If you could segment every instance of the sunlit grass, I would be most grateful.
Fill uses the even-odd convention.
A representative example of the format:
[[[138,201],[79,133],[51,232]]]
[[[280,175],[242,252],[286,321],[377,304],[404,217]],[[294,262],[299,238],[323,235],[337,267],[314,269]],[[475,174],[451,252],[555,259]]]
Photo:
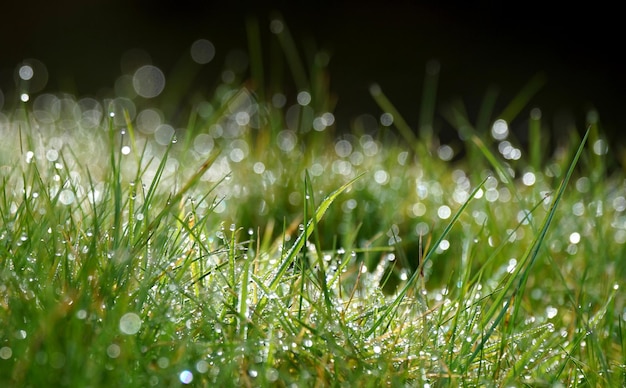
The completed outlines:
[[[309,67],[301,62],[285,24],[275,19],[271,26],[284,50],[298,92],[291,96],[266,86],[256,22],[250,22],[250,81],[243,69],[225,69],[224,81],[211,93],[188,100],[189,120],[180,127],[167,121],[182,90],[164,89],[161,101],[123,94],[103,101],[64,94],[32,96],[0,115],[0,169],[3,189],[0,206],[0,384],[11,386],[166,386],[192,384],[203,386],[484,386],[618,386],[625,383],[624,299],[621,292],[626,271],[626,202],[623,175],[608,168],[612,163],[595,114],[552,152],[547,149],[539,110],[529,110],[528,145],[522,148],[508,124],[521,114],[539,80],[534,80],[500,113],[487,102],[474,123],[458,102],[439,108],[459,134],[458,143],[440,144],[434,122],[435,101],[425,101],[417,136],[378,85],[370,88],[383,113],[374,130],[335,127],[321,53]],[[424,98],[435,98],[438,65],[429,63]],[[173,74],[174,85],[190,85],[192,80]],[[195,65],[181,62],[182,74]]]

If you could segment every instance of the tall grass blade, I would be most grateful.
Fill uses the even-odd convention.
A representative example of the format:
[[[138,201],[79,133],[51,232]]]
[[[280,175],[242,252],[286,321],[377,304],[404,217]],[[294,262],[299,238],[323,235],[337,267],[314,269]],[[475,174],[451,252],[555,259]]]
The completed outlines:
[[[394,125],[408,144],[413,148],[414,148],[418,145],[417,138],[411,128],[388,98],[383,92],[379,84],[374,84],[370,86],[369,91],[374,100],[383,111],[392,115]]]
[[[574,171],[576,165],[582,154],[589,132],[588,130],[579,146],[566,174],[557,191],[537,237],[533,240],[532,244],[527,251],[519,266],[510,278],[499,297],[495,300],[490,311],[482,318],[486,321],[490,320],[497,308],[500,308],[498,315],[490,325],[488,329],[481,337],[479,344],[474,351],[468,358],[466,363],[465,370],[468,370],[473,361],[483,349],[485,345],[495,330],[507,313],[512,303],[515,303],[512,315],[512,320],[516,317],[520,308],[521,298],[527,280],[534,263],[538,257],[549,228],[551,225],[558,206],[565,192],[565,189]],[[511,290],[510,294],[503,305],[504,296]],[[514,279],[518,279],[517,285],[513,287]]]
[[[268,290],[273,293],[279,285],[288,269],[294,262],[298,253],[302,250],[306,242],[313,232],[313,223],[316,223],[320,221],[330,206],[338,196],[346,190],[355,182],[365,174],[360,174],[327,196],[317,208],[311,220],[306,225],[303,232],[299,235],[294,244],[282,258],[282,262],[273,278],[268,286]],[[267,298],[267,292],[259,303],[260,308],[256,308],[259,310],[263,307]]]
[[[386,307],[372,326],[365,333],[366,337],[372,335],[384,322],[389,316],[393,315],[409,290],[414,287],[415,284],[419,278],[422,268],[432,257],[437,248],[450,232],[452,228],[460,216],[485,183],[489,177],[487,177],[473,190],[469,197],[455,213],[450,221],[434,244],[432,249],[428,250],[421,263],[418,269],[414,271],[412,275],[398,293],[394,300]]]
[[[422,95],[422,101],[420,110],[419,125],[419,132],[421,140],[424,142],[429,149],[433,146],[434,128],[434,121],[438,81],[440,70],[440,63],[435,60],[430,60],[426,65],[424,84]]]
[[[525,85],[505,108],[498,117],[510,123],[514,118],[518,117],[523,108],[527,105],[533,96],[542,88],[546,81],[546,77],[544,73],[539,73],[531,78],[526,85]]]

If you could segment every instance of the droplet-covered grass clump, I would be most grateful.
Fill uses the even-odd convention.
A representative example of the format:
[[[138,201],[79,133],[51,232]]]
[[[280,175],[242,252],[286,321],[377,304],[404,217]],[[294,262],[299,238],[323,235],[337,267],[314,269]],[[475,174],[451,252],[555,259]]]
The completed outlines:
[[[424,118],[428,136],[416,136],[377,86],[371,91],[384,112],[360,115],[350,128],[338,128],[318,56],[311,80],[292,63],[297,81],[294,93],[271,90],[251,75],[260,64],[239,50],[229,56],[216,88],[188,99],[189,121],[175,120],[176,74],[168,78],[143,52],[125,54],[113,96],[83,98],[26,88],[19,91],[17,105],[0,113],[0,175],[3,189],[0,204],[0,381],[4,385],[140,386],[183,385],[487,385],[620,385],[623,368],[625,301],[619,292],[626,268],[617,258],[626,256],[626,205],[621,174],[608,175],[610,149],[593,119],[585,136],[552,153],[542,153],[539,110],[530,110],[529,146],[521,147],[507,121],[490,111],[487,128],[480,128],[455,111],[448,118],[460,134],[447,145],[436,138],[436,126]],[[209,40],[200,39],[191,44],[188,70],[199,71],[219,54]],[[41,75],[41,63],[24,61],[17,69],[21,87]],[[290,38],[285,23],[274,19],[269,29],[289,51]],[[431,62],[427,76],[440,72]]]

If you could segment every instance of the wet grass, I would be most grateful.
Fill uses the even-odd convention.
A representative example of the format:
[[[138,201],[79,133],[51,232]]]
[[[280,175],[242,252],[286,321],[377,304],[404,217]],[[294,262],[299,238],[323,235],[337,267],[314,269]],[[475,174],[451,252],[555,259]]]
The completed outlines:
[[[104,101],[50,93],[0,114],[2,194],[0,204],[0,384],[11,386],[396,386],[618,386],[626,383],[623,281],[626,275],[626,202],[622,169],[611,168],[612,156],[593,111],[585,128],[572,128],[570,138],[548,150],[539,110],[529,111],[528,144],[523,148],[507,125],[522,113],[538,80],[534,80],[499,113],[487,99],[475,123],[458,103],[435,108],[437,65],[429,63],[419,136],[407,125],[378,85],[370,89],[384,114],[372,129],[356,120],[348,132],[335,129],[321,53],[307,66],[301,61],[285,26],[273,24],[299,92],[292,97],[265,86],[260,44],[251,38],[250,82],[235,70],[210,94],[189,99],[190,121],[174,130],[156,101],[121,95]],[[459,133],[459,142],[441,145],[433,118],[437,110]],[[259,26],[250,21],[250,37]]]

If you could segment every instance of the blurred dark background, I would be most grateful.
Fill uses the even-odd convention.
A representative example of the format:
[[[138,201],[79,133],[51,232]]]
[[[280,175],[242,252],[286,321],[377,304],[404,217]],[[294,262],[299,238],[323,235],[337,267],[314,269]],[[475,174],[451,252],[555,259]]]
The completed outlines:
[[[522,112],[522,122],[532,107],[539,107],[549,128],[555,130],[574,123],[582,130],[585,125],[585,114],[592,107],[599,112],[602,128],[622,144],[626,138],[622,133],[626,127],[626,77],[622,56],[624,32],[620,26],[619,11],[597,2],[576,6],[571,2],[561,8],[536,1],[510,3],[504,6],[486,1],[451,2],[425,1],[384,2],[380,1],[277,1],[266,3],[247,1],[219,2],[215,1],[83,0],[34,1],[26,2],[11,0],[0,5],[0,84],[6,109],[15,97],[12,93],[16,67],[24,58],[36,58],[47,66],[49,80],[44,90],[66,91],[80,95],[98,95],[110,88],[121,73],[120,59],[127,50],[134,48],[146,49],[154,63],[167,74],[182,55],[189,55],[189,45],[198,38],[209,39],[216,47],[216,58],[207,65],[208,73],[218,78],[228,51],[235,48],[247,50],[246,19],[254,16],[259,22],[264,46],[272,38],[269,29],[272,11],[280,11],[302,53],[322,48],[330,54],[329,70],[331,91],[338,96],[335,111],[339,125],[347,126],[350,119],[362,113],[380,114],[368,91],[370,85],[376,81],[413,127],[417,127],[426,62],[435,58],[440,64],[439,86],[437,100],[441,106],[460,98],[471,112],[476,112],[489,88],[496,88],[498,104],[507,104],[537,73],[544,76],[545,84]],[[216,85],[207,80],[207,90]]]

